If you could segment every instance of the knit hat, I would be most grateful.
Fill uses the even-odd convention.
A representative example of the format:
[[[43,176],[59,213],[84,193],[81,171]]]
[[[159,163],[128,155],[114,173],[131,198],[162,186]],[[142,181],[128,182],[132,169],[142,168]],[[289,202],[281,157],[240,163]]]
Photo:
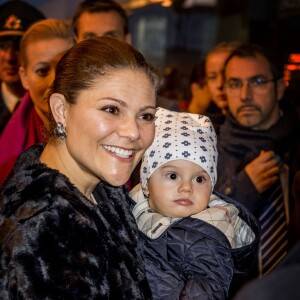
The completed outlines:
[[[0,36],[22,36],[27,29],[31,25],[35,22],[39,20],[45,19],[45,16],[39,10],[27,3],[19,0],[20,1],[9,1],[1,5],[0,6]]]
[[[197,164],[203,168],[210,176],[213,188],[216,182],[217,176],[217,160],[216,135],[214,129],[210,120],[207,116],[182,112],[170,111],[162,108],[158,108],[156,113],[155,126],[155,135],[153,143],[147,150],[143,157],[140,174],[142,188],[145,196],[148,196],[148,180],[155,170],[166,163],[175,160],[186,160]]]

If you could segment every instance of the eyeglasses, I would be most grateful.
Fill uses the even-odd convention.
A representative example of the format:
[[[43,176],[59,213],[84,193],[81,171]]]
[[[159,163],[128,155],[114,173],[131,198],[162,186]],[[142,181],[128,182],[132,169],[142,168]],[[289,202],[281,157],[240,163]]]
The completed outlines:
[[[268,83],[277,81],[273,78],[271,79],[266,79],[265,77],[261,76],[255,76],[247,80],[247,84],[253,92],[258,93],[263,93],[267,91],[267,87]],[[227,92],[234,95],[240,93],[241,88],[243,87],[244,83],[242,80],[238,79],[229,79],[225,84],[225,88]]]

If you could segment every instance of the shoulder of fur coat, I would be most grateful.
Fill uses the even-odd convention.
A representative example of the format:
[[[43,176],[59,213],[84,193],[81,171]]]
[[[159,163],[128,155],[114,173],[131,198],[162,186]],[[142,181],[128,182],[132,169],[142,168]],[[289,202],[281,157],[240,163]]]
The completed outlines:
[[[0,299],[12,299],[17,298],[30,299],[150,299],[149,290],[144,271],[142,258],[139,248],[138,232],[129,208],[128,198],[123,188],[116,188],[100,182],[95,191],[96,205],[92,204],[65,176],[41,163],[38,158],[43,149],[43,144],[31,148],[20,157],[8,179],[0,191]]]

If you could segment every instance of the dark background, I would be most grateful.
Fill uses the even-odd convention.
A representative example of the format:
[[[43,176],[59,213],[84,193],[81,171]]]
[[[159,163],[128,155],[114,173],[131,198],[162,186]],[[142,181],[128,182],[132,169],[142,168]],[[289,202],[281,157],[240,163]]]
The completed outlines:
[[[137,48],[153,63],[158,67],[162,69],[169,66],[177,68],[187,75],[193,64],[202,59],[211,48],[219,42],[224,41],[238,40],[244,42],[253,42],[264,46],[270,49],[279,62],[291,66],[292,72],[287,69],[287,79],[294,78],[299,79],[300,59],[296,57],[299,61],[293,61],[288,57],[293,53],[300,53],[300,0],[178,0],[173,0],[172,7],[163,7],[160,3],[152,4],[132,9],[137,0],[117,0],[127,9],[129,16],[133,45]],[[25,0],[41,10],[47,17],[60,18],[71,18],[80,0]],[[212,6],[202,5],[203,1],[216,4]],[[184,8],[187,1],[192,4],[188,9]],[[0,0],[0,4],[7,1]],[[144,0],[147,4],[151,0]]]

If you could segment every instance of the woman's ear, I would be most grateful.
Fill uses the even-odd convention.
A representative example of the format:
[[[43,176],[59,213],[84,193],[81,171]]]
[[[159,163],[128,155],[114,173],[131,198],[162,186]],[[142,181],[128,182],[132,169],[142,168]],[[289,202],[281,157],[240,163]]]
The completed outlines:
[[[200,88],[198,83],[194,82],[193,81],[190,85],[190,88],[192,96],[196,96],[195,95],[199,89]]]
[[[19,69],[19,73],[22,85],[23,85],[24,89],[29,90],[29,85],[27,79],[26,72],[24,68],[24,67],[21,66]]]
[[[68,106],[67,102],[65,98],[62,94],[56,93],[55,93],[50,96],[49,102],[51,110],[51,111],[56,122],[60,122],[65,125],[66,123],[67,108]]]

